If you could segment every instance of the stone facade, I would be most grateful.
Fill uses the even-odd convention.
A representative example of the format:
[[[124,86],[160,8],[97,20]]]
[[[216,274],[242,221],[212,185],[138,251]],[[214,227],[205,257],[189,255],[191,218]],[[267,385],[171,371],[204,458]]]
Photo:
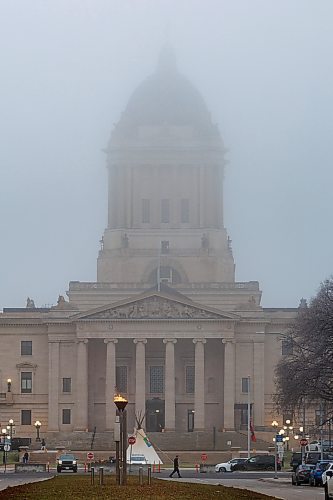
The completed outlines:
[[[55,307],[39,310],[29,301],[29,307],[21,309],[6,308],[0,316],[0,422],[14,418],[17,436],[32,436],[36,419],[41,421],[44,434],[112,431],[115,418],[113,399],[115,387],[127,397],[129,427],[135,426],[135,414],[145,415],[146,430],[172,432],[176,436],[192,431],[235,430],[245,425],[248,398],[247,381],[250,376],[250,396],[254,424],[257,429],[271,427],[274,367],[281,356],[281,336],[295,316],[295,309],[265,309],[261,307],[261,293],[258,282],[235,282],[235,268],[230,240],[223,222],[223,185],[225,149],[221,138],[200,95],[179,72],[171,55],[166,51],[162,55],[156,72],[138,87],[113,132],[107,150],[107,162],[109,185],[108,225],[102,238],[98,258],[96,283],[70,282],[67,302],[62,296]]]

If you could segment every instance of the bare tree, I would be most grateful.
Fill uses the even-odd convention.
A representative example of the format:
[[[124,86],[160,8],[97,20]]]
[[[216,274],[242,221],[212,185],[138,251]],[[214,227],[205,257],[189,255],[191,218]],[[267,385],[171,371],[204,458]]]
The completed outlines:
[[[276,373],[277,392],[275,400],[279,408],[285,411],[292,411],[299,407],[306,398],[307,402],[322,400],[333,404],[333,277],[321,284],[318,294],[312,299],[309,306],[302,302],[296,319],[284,339],[290,346],[289,353],[277,364]]]

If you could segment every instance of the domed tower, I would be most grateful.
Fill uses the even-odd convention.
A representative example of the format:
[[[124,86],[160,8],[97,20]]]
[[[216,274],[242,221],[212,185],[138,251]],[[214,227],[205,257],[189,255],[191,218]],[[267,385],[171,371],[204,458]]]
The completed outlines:
[[[178,70],[173,52],[167,48],[162,51],[155,73],[146,79],[134,92],[113,131],[107,149],[108,187],[108,226],[104,234],[98,260],[97,280],[101,282],[134,283],[153,286],[159,280],[172,286],[183,283],[214,282],[234,282],[234,263],[228,237],[223,222],[223,199],[224,145],[216,125],[212,123],[210,114],[202,97],[192,85]]]

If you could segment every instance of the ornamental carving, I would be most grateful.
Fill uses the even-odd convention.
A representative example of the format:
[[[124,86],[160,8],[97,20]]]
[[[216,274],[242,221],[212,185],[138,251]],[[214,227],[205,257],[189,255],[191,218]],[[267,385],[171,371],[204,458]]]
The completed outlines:
[[[96,313],[85,317],[87,319],[220,319],[224,316],[196,307],[155,296],[139,300],[135,302]]]

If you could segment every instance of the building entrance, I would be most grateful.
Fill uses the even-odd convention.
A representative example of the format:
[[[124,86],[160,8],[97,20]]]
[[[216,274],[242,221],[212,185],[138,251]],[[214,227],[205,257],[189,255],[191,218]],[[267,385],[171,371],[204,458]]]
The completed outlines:
[[[148,432],[162,432],[165,426],[165,401],[158,398],[154,398],[146,401],[146,428]]]

